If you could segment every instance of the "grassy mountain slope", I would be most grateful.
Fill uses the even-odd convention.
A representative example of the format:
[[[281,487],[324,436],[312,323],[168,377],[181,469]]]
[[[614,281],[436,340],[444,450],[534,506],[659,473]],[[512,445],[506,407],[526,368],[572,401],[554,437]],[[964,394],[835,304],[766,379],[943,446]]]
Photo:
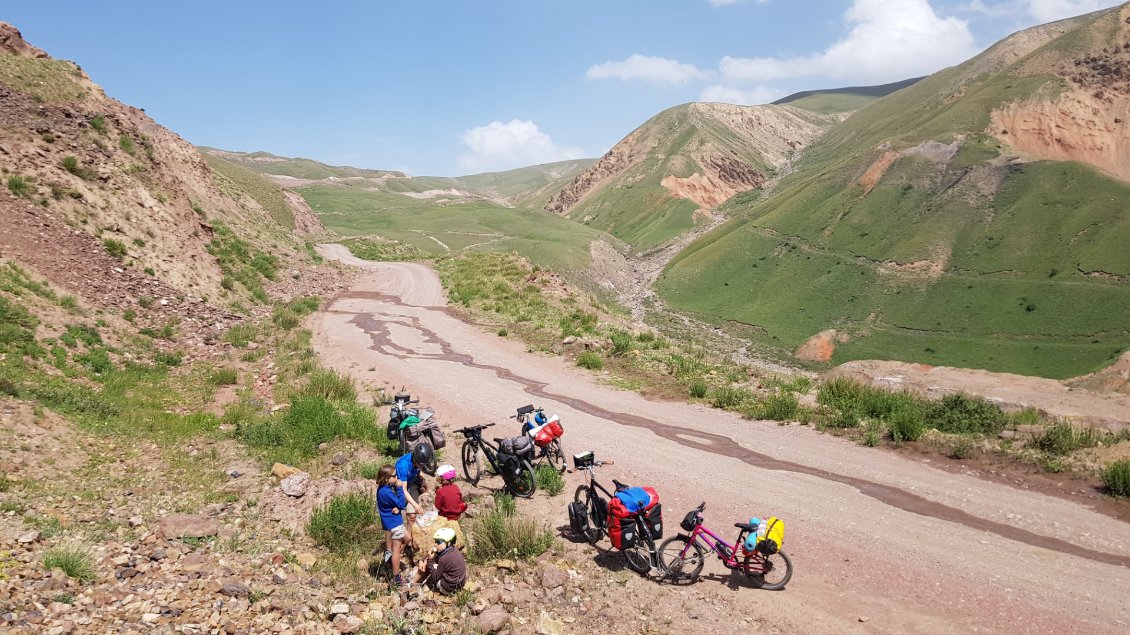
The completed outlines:
[[[357,177],[378,178],[384,176],[405,176],[401,172],[381,170],[373,170],[342,166],[331,166],[310,159],[282,157],[265,152],[255,152],[249,153],[229,151],[206,147],[200,147],[201,151],[239,165],[258,173],[290,177],[292,178],[316,180],[332,178],[348,178]]]
[[[1127,81],[1102,68],[1124,68],[1129,10],[1125,7],[1019,32],[961,66],[945,70],[857,112],[815,144],[769,199],[747,206],[734,221],[682,252],[658,281],[659,292],[674,306],[711,317],[760,327],[773,342],[793,350],[822,332],[833,362],[865,358],[896,359],[1058,377],[1078,375],[1110,363],[1130,342],[1130,220],[1124,210],[1130,187],[1096,156],[1120,156],[1126,140],[1094,123],[1117,121],[1127,102]],[[1099,132],[1092,140],[1110,152],[1077,152],[1078,161],[1044,160],[1037,151],[1018,152],[1012,144],[1040,136],[1040,123],[1008,130],[993,122],[1004,112],[1043,112],[1049,102],[1061,110],[1085,100],[1076,117],[1054,122],[1063,139],[1072,139],[1073,126]],[[1105,90],[1106,99],[1087,97]]]
[[[463,251],[515,251],[527,257],[535,264],[565,273],[583,270],[591,261],[589,244],[595,240],[616,243],[615,239],[601,232],[546,213],[536,209],[503,206],[485,199],[471,200],[438,197],[414,198],[398,192],[374,192],[362,187],[322,184],[313,184],[298,189],[328,229],[347,237],[376,236],[412,245],[427,255],[442,255]]]
[[[694,227],[697,210],[713,210],[737,193],[762,187],[791,156],[825,131],[835,120],[787,106],[737,106],[722,104],[691,103],[668,109],[644,123],[552,198],[546,209],[615,235],[641,250],[661,244]]]
[[[773,102],[774,105],[789,105],[820,114],[830,114],[850,112],[858,110],[883,97],[914,84],[924,78],[919,77],[882,85],[803,91],[795,93]]]

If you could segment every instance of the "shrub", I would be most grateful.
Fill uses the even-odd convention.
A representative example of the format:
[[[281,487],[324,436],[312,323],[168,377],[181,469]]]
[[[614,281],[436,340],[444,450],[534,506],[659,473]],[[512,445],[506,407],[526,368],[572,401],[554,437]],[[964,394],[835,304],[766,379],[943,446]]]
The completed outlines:
[[[368,528],[377,521],[375,509],[371,495],[364,492],[353,492],[348,494],[334,497],[325,505],[313,510],[307,529],[308,533],[314,541],[337,553],[354,551],[376,542],[377,531]]]
[[[100,133],[104,133],[106,130],[105,117],[101,115],[97,115],[89,120],[91,128]]]
[[[12,194],[18,197],[29,197],[33,192],[33,188],[29,180],[19,175],[12,175],[7,180],[7,187]]]
[[[917,441],[926,430],[922,412],[913,408],[904,408],[893,413],[888,419],[892,439],[897,443],[905,441]]]
[[[525,560],[536,558],[551,547],[554,539],[552,533],[531,519],[518,516],[514,509],[513,499],[507,496],[498,496],[495,506],[473,520],[470,527],[471,547],[469,557],[472,562],[481,563],[500,558],[510,558]]]
[[[64,571],[67,576],[83,582],[91,582],[96,579],[93,556],[85,548],[75,545],[58,547],[45,552],[43,566],[49,570],[58,568]]]
[[[147,295],[143,295],[138,298],[138,304],[143,308],[150,308],[154,303],[156,299],[151,296]]]
[[[302,395],[294,399],[289,408],[270,418],[252,418],[244,425],[237,425],[237,434],[251,447],[265,450],[269,457],[280,462],[293,464],[317,455],[319,444],[339,438],[356,439],[374,443],[385,434],[374,425],[375,413],[370,409],[355,403],[335,404],[319,396]]]
[[[1092,428],[1085,428],[1077,429],[1067,422],[1059,422],[1049,426],[1038,436],[1032,440],[1033,447],[1049,454],[1064,456],[1071,453],[1078,449],[1092,447],[1099,443],[1099,434]]]
[[[712,392],[712,405],[717,408],[724,409],[735,409],[745,402],[751,394],[748,390],[740,388],[728,386],[716,387]]]
[[[633,342],[633,338],[629,333],[621,331],[615,331],[609,336],[613,345],[613,355],[622,355],[632,350]]]
[[[1112,463],[1103,471],[1102,478],[1107,489],[1112,495],[1120,497],[1130,497],[1130,460],[1120,460]]]
[[[132,309],[126,309],[123,313],[123,318],[128,321],[132,322],[136,317],[136,312]]]
[[[950,448],[949,457],[953,459],[966,459],[972,456],[974,448],[973,446],[973,442],[970,438],[964,437],[957,440]]]
[[[273,323],[286,330],[292,329],[299,325],[300,321],[300,316],[286,306],[277,306],[274,310],[272,316]]]
[[[66,171],[85,180],[90,180],[97,177],[97,173],[93,170],[87,167],[80,165],[76,157],[72,156],[68,156],[62,159],[61,164]]]
[[[500,337],[504,337],[508,336],[508,330],[505,328],[501,328],[497,331],[497,335]]]
[[[355,402],[357,397],[353,379],[348,375],[341,375],[331,370],[324,370],[313,373],[310,377],[306,385],[302,390],[302,395],[318,397],[332,401]]]
[[[789,392],[781,392],[768,396],[762,404],[762,418],[778,421],[792,421],[796,416],[799,403],[798,397],[794,394]]]
[[[179,351],[168,352],[158,351],[154,355],[154,359],[160,364],[171,367],[179,366],[183,360],[183,352]]]
[[[697,379],[692,381],[688,389],[690,396],[697,399],[701,399],[705,397],[708,391],[708,387],[705,381],[701,379]]]
[[[555,496],[559,494],[563,491],[565,484],[560,472],[556,469],[548,465],[541,465],[536,469],[535,476],[537,487],[551,496]]]
[[[124,151],[132,155],[136,152],[136,147],[131,137],[127,135],[121,135],[119,141],[119,147]]]
[[[99,347],[90,350],[84,354],[75,356],[75,360],[87,366],[96,374],[102,374],[112,370],[114,366],[106,350]]]
[[[213,386],[228,385],[233,385],[238,383],[238,373],[235,369],[226,368],[222,369],[218,369],[209,375],[207,382]]]
[[[77,309],[78,305],[77,300],[73,296],[67,295],[60,298],[59,303],[61,307],[69,311],[73,311]]]
[[[113,257],[120,260],[126,255],[126,245],[119,241],[114,239],[104,239],[103,244],[108,254]]]
[[[972,433],[995,434],[1000,432],[1008,421],[1000,408],[984,399],[959,393],[944,396],[940,401],[931,403],[926,410],[926,420],[929,426],[944,432],[957,433]]]
[[[599,370],[603,368],[603,361],[598,353],[591,351],[583,351],[577,358],[576,365],[590,370]]]
[[[257,331],[254,326],[246,324],[240,324],[232,327],[224,333],[223,338],[237,348],[245,348],[252,341],[256,338]]]

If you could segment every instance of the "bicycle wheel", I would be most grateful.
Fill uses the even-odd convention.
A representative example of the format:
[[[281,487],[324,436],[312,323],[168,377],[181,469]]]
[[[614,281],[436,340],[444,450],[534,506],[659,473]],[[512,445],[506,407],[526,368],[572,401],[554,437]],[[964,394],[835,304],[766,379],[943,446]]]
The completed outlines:
[[[508,475],[507,484],[512,493],[517,497],[524,498],[530,498],[536,491],[537,484],[534,470],[528,460],[522,460],[519,467],[516,475]]]
[[[655,548],[654,543],[648,534],[646,538],[643,532],[647,531],[637,520],[636,524],[637,538],[634,546],[621,551],[629,567],[634,571],[642,575],[647,575],[651,568],[651,554]]]
[[[779,551],[775,554],[764,557],[765,563],[764,572],[751,574],[759,588],[766,590],[782,590],[791,579],[793,569],[791,560],[785,552]]]
[[[484,459],[481,457],[477,446],[469,442],[464,442],[461,449],[463,470],[466,480],[473,486],[478,484],[481,474],[481,467]]]
[[[661,573],[670,581],[676,583],[693,583],[700,575],[704,566],[706,553],[701,545],[696,541],[692,543],[687,535],[676,535],[664,541],[660,546],[658,552]]]
[[[560,472],[565,472],[567,465],[564,452],[560,443],[559,439],[554,439],[543,451],[549,465]]]
[[[600,502],[596,494],[586,485],[582,485],[577,488],[573,501],[584,504],[587,512],[588,520],[588,527],[583,533],[587,542],[594,545],[601,539],[605,529],[605,519],[600,510]]]

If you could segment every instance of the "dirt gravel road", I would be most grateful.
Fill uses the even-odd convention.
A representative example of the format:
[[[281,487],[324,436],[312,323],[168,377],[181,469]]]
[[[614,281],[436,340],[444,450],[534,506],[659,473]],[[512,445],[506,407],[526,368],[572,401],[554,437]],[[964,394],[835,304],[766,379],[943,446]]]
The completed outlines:
[[[563,417],[567,453],[589,448],[617,464],[603,469],[603,477],[654,486],[662,495],[669,534],[688,509],[705,499],[707,524],[727,535],[750,516],[778,515],[787,521],[785,548],[794,561],[795,575],[785,592],[774,593],[723,584],[713,578],[662,593],[715,598],[721,608],[772,622],[786,631],[813,633],[878,632],[1125,633],[1130,625],[1130,529],[1126,524],[1073,502],[945,471],[887,452],[866,448],[806,427],[749,421],[698,405],[655,401],[599,383],[599,375],[573,367],[565,358],[527,352],[523,345],[463,322],[446,310],[443,290],[435,273],[423,264],[375,263],[356,260],[342,246],[319,246],[324,255],[365,269],[350,290],[334,299],[314,321],[314,346],[323,361],[373,387],[387,384],[419,394],[448,428],[493,421],[509,435],[507,417],[517,406],[534,402]],[[534,506],[554,528],[565,523],[564,496],[555,505]],[[683,629],[700,633],[704,624],[688,619]],[[567,493],[580,483],[580,475],[567,475]],[[707,574],[725,574],[718,562],[710,562]]]

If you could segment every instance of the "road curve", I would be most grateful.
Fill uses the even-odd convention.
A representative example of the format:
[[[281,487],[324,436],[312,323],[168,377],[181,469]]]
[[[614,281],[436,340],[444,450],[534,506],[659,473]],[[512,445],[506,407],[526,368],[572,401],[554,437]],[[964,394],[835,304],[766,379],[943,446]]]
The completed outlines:
[[[670,528],[694,505],[705,499],[708,523],[720,530],[754,515],[778,515],[787,521],[786,547],[796,566],[795,578],[783,594],[719,587],[719,601],[743,612],[775,617],[787,629],[808,632],[1045,632],[1078,633],[1125,632],[1130,622],[1130,532],[1126,524],[1073,502],[945,471],[802,427],[752,421],[697,405],[654,401],[598,383],[599,375],[579,370],[560,357],[528,353],[523,345],[465,323],[446,310],[443,288],[432,269],[417,263],[374,263],[355,259],[341,245],[319,245],[322,255],[363,268],[364,274],[314,319],[314,345],[323,361],[371,385],[405,386],[422,396],[448,425],[495,420],[505,429],[505,418],[516,406],[533,402],[563,416],[568,450],[592,449],[617,463],[607,476],[656,487],[662,496]],[[685,589],[663,589],[666,594],[695,594],[704,583]],[[564,502],[544,513],[564,516]],[[568,487],[575,487],[580,477],[572,474]]]

